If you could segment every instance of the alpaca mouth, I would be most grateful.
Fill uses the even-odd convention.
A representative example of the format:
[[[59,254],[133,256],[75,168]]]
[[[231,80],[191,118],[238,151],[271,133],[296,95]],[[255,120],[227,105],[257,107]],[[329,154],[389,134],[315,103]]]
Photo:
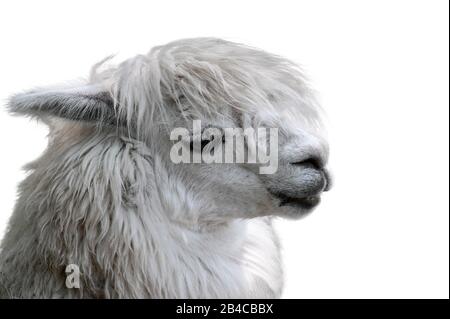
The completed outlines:
[[[321,200],[320,195],[315,195],[309,196],[302,198],[296,198],[290,197],[283,195],[277,195],[280,201],[279,206],[282,207],[286,206],[291,207],[305,209],[311,209],[318,205],[319,204]]]
[[[283,199],[280,203],[280,207],[287,206],[298,208],[307,209],[311,209],[318,205],[320,202],[320,196],[307,196],[309,197],[301,198],[289,198]]]

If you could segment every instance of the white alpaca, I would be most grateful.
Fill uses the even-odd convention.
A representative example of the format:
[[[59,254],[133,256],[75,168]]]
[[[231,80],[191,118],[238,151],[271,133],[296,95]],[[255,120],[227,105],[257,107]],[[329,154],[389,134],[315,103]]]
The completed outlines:
[[[280,296],[283,282],[278,241],[271,224],[272,216],[299,217],[309,212],[318,204],[321,192],[328,188],[329,179],[325,169],[329,149],[321,133],[319,108],[298,67],[285,59],[246,46],[217,39],[202,38],[177,41],[152,49],[149,54],[137,56],[114,67],[95,66],[89,80],[79,85],[36,90],[11,97],[9,105],[10,112],[36,117],[50,126],[48,149],[40,158],[27,166],[30,174],[20,185],[20,195],[0,249],[0,296],[19,298],[37,297],[120,298],[271,298]],[[218,127],[279,127],[279,166],[276,174],[260,175],[257,164],[174,164],[169,157],[172,142],[168,136],[174,127],[188,127],[193,119],[201,119],[202,125]],[[67,287],[65,268],[71,264],[78,265],[80,273],[80,288]]]

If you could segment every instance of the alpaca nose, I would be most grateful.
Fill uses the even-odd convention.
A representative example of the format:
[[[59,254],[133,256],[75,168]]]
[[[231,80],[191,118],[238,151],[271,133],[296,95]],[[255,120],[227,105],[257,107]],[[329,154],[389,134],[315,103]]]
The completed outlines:
[[[327,168],[325,166],[325,160],[319,157],[315,156],[316,157],[311,157],[304,160],[291,163],[290,164],[295,166],[299,166],[303,169],[312,170],[316,172],[321,174],[321,178],[323,181],[324,186],[320,187],[324,192],[325,192],[330,190],[332,186],[332,179],[331,174]]]
[[[279,154],[279,164],[277,172],[271,175],[262,175],[260,177],[273,197],[280,200],[280,206],[298,204],[304,207],[312,207],[318,204],[322,192],[327,191],[331,188],[331,177],[326,167],[328,160],[328,145],[325,140],[306,133],[302,133],[288,139],[280,149]]]

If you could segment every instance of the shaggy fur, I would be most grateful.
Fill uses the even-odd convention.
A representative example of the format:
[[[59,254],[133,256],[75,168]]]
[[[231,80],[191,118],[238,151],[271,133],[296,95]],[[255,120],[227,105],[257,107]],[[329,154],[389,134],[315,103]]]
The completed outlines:
[[[325,167],[329,149],[321,133],[320,110],[299,68],[287,60],[246,46],[217,39],[201,38],[176,41],[153,49],[148,54],[135,57],[115,66],[106,66],[106,59],[94,67],[89,81],[75,85],[40,89],[11,97],[9,108],[12,113],[35,117],[50,125],[49,146],[40,158],[27,166],[30,175],[20,184],[18,200],[0,250],[0,297],[156,298],[264,298],[279,297],[282,289],[282,272],[279,243],[272,227],[272,216],[299,217],[311,211],[320,193],[330,187]],[[170,130],[176,127],[190,127],[191,119],[201,119],[204,126],[229,127],[275,127],[280,129],[279,168],[274,175],[258,175],[258,164],[175,164],[170,161]],[[82,272],[80,289],[66,288],[64,268],[69,264],[77,264]]]

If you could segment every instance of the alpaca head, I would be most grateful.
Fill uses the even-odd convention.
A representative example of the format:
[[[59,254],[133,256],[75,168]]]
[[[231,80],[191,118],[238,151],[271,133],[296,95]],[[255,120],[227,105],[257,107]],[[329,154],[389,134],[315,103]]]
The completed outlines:
[[[311,211],[319,202],[321,193],[329,188],[330,180],[326,169],[328,146],[323,136],[320,109],[299,68],[291,62],[280,57],[242,45],[217,39],[202,38],[182,40],[153,48],[149,54],[135,57],[113,67],[104,68],[102,64],[95,66],[88,82],[72,86],[38,90],[16,95],[10,100],[10,110],[14,113],[34,116],[41,119],[62,118],[61,125],[79,123],[80,127],[95,128],[98,134],[115,132],[143,143],[153,158],[155,184],[160,189],[159,200],[171,218],[188,223],[199,222],[218,222],[233,219],[269,215],[299,217]],[[182,142],[190,152],[200,151],[191,145],[212,147],[201,133],[208,128],[277,128],[277,168],[269,174],[261,174],[260,168],[266,164],[259,159],[254,163],[175,163],[170,155],[176,141],[171,140],[171,131],[182,127],[190,136]],[[200,134],[194,133],[194,123],[200,123]]]

